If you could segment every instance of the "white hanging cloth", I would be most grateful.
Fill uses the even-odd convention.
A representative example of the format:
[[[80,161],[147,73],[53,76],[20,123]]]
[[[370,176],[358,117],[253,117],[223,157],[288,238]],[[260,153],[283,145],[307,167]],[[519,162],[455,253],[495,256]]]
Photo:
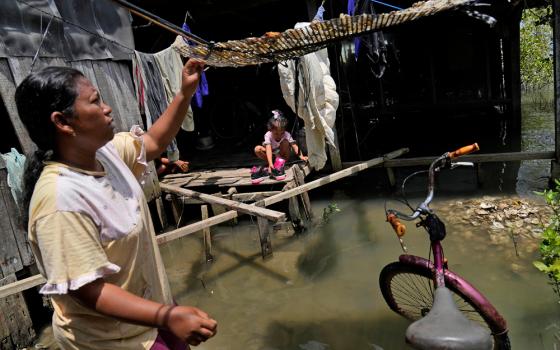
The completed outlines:
[[[326,142],[335,148],[334,133],[333,129],[339,102],[339,97],[336,91],[336,85],[330,74],[330,64],[326,48],[303,56],[296,60],[285,61],[278,64],[281,89],[286,102],[298,117],[304,120],[309,163],[314,169],[323,169],[327,159],[326,150]],[[296,63],[298,73],[298,91],[297,112],[295,107],[296,75]],[[310,24],[308,23],[297,23],[295,29]]]

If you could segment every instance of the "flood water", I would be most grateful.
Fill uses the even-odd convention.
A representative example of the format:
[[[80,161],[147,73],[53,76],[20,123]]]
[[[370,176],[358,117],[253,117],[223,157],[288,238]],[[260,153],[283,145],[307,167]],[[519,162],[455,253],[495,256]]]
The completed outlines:
[[[234,227],[213,227],[213,245],[215,260],[212,264],[205,264],[201,237],[188,237],[161,248],[174,294],[180,304],[197,305],[219,321],[219,334],[199,348],[204,349],[300,349],[309,350],[332,349],[406,349],[404,335],[408,322],[392,312],[385,304],[378,285],[378,276],[384,265],[397,259],[402,252],[397,239],[384,218],[383,200],[349,200],[344,194],[336,193],[327,200],[313,200],[314,213],[320,218],[323,208],[335,202],[341,211],[332,215],[327,223],[319,219],[317,225],[304,234],[288,237],[273,235],[273,258],[262,260],[256,225],[247,220]],[[546,280],[531,264],[538,257],[535,240],[521,238],[517,243],[518,257],[512,241],[491,242],[487,227],[473,227],[466,236],[464,227],[447,223],[448,235],[444,247],[450,268],[467,279],[488,297],[507,320],[514,349],[555,349],[560,346],[560,306]],[[428,252],[428,241],[425,232],[408,225],[409,229],[405,239],[410,253],[426,257]],[[442,211],[457,199],[445,198],[438,201]]]
[[[198,348],[203,349],[252,350],[300,349],[306,350],[341,349],[408,349],[404,342],[404,333],[409,323],[387,307],[381,295],[378,280],[379,273],[386,264],[397,260],[402,251],[399,243],[384,217],[384,198],[367,198],[363,193],[358,197],[334,190],[317,198],[310,192],[316,221],[307,232],[296,236],[272,235],[274,256],[262,260],[256,223],[246,220],[235,226],[221,226],[212,228],[215,261],[210,264],[204,262],[202,238],[188,237],[161,248],[173,291],[179,303],[195,305],[205,310],[219,321],[219,334]],[[533,267],[532,262],[538,259],[539,229],[511,238],[506,234],[497,235],[489,223],[472,226],[461,207],[464,200],[526,200],[536,208],[544,206],[544,201],[533,192],[546,188],[550,169],[549,160],[521,161],[512,193],[503,193],[501,188],[482,189],[467,173],[463,192],[436,197],[433,207],[439,210],[448,232],[444,247],[450,269],[461,275],[485,294],[507,321],[513,349],[560,349],[560,305],[545,276]],[[523,112],[522,151],[554,150],[554,125],[551,112],[540,112],[525,107]],[[429,247],[426,233],[409,224],[405,242],[411,254],[427,257]],[[321,218],[324,208],[335,202],[339,209],[326,223]]]

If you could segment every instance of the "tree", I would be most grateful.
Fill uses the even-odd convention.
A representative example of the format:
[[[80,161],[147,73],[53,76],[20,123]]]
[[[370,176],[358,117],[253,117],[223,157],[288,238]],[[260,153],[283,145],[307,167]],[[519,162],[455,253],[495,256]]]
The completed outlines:
[[[520,31],[520,51],[521,81],[525,89],[539,89],[553,82],[553,63],[552,28],[551,24],[552,12],[552,7],[549,5],[545,7],[528,9],[524,10],[522,17]]]

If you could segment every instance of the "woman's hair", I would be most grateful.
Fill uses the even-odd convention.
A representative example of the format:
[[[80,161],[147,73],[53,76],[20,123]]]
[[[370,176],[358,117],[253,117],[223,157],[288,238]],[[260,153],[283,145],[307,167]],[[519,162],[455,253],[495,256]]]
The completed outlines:
[[[278,128],[279,129],[285,130],[289,121],[287,119],[280,110],[273,110],[271,111],[272,115],[270,118],[267,123],[267,129],[270,130]]]
[[[25,173],[23,181],[23,222],[27,225],[28,217],[28,207],[36,183],[44,166],[42,162],[51,156],[55,146],[55,128],[50,118],[52,113],[57,111],[68,117],[74,117],[74,103],[78,95],[76,84],[79,78],[84,77],[81,72],[72,68],[55,66],[45,68],[26,77],[18,86],[15,93],[15,100],[19,116],[26,128],[37,149],[34,153],[26,155]]]

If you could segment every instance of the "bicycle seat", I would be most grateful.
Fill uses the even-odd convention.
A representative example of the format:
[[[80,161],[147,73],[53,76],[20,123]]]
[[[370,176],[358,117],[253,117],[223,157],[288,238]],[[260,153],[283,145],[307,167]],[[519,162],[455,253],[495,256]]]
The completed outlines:
[[[491,350],[493,345],[490,332],[474,322],[466,318],[458,309],[453,299],[451,292],[445,287],[440,287],[435,290],[433,307],[425,317],[412,323],[408,328],[406,332],[406,341],[416,349],[425,350],[451,349],[456,350]]]

